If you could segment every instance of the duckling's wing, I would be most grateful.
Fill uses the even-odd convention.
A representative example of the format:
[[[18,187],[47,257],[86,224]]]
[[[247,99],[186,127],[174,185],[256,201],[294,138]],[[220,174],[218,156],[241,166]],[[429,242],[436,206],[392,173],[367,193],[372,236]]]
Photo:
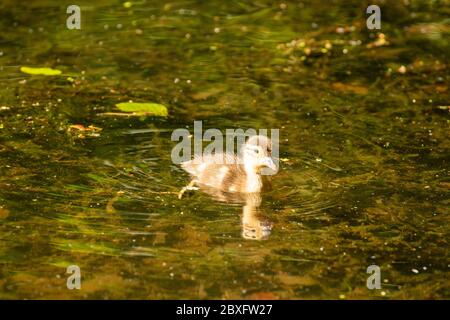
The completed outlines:
[[[194,156],[194,159],[186,162],[181,163],[181,167],[190,174],[194,176],[200,176],[203,172],[208,171],[215,167],[219,165],[233,165],[238,161],[235,155],[227,153],[218,153],[216,154],[212,154],[200,156]]]

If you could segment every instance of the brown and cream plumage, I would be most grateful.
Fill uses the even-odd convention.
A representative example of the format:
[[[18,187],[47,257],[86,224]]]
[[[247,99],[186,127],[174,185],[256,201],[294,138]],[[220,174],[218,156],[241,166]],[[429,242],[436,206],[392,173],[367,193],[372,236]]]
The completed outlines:
[[[196,157],[192,160],[185,162],[181,164],[182,168],[190,174],[193,178],[190,184],[182,192],[187,189],[191,189],[196,185],[203,185],[226,192],[256,193],[262,190],[264,182],[261,176],[261,168],[268,167],[276,172],[277,168],[271,157],[272,144],[269,138],[262,136],[251,136],[243,146],[239,155],[225,153],[221,153]]]

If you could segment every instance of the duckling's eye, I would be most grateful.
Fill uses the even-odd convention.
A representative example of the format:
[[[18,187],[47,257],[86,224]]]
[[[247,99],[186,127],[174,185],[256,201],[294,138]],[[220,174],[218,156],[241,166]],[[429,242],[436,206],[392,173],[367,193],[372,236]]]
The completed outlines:
[[[257,154],[259,154],[259,149],[254,149],[254,152]]]

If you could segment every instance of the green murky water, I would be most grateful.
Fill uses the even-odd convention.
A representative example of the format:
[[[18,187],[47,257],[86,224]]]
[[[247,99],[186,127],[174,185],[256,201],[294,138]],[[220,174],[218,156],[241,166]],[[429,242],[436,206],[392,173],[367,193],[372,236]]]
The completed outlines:
[[[127,299],[184,298],[271,299],[450,298],[449,219],[449,155],[449,66],[450,4],[446,1],[385,1],[382,6],[382,34],[365,29],[367,1],[172,1],[134,1],[124,6],[122,1],[80,1],[82,30],[66,29],[66,7],[58,1],[0,1],[0,298],[72,298]],[[281,170],[273,179],[273,190],[263,194],[259,208],[221,200],[203,192],[191,192],[180,201],[175,194],[189,181],[187,174],[171,162],[171,132],[177,128],[193,128],[193,120],[202,120],[205,128],[280,128]],[[114,104],[128,101],[161,103],[168,107],[170,116],[141,118],[100,115],[117,111]],[[66,267],[78,264],[82,275],[82,290],[66,289]],[[381,268],[382,290],[367,290],[367,266],[374,264]],[[21,73],[20,66],[51,67],[62,71],[62,75],[51,77]],[[95,126],[103,129],[97,134],[79,130],[71,125]],[[249,240],[244,231],[248,226],[259,240]]]

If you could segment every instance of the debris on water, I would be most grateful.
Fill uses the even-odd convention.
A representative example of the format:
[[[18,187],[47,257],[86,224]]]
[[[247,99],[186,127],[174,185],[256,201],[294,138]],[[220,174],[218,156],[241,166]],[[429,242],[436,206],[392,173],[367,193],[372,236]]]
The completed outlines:
[[[104,129],[94,126],[95,125],[90,125],[86,127],[80,124],[75,124],[77,125],[70,125],[68,129],[68,133],[76,133],[78,138],[83,139],[87,137],[100,137],[100,132]]]
[[[357,84],[348,84],[340,82],[336,82],[331,85],[334,90],[345,92],[349,92],[360,95],[364,95],[368,94],[368,88],[364,86]]]
[[[106,212],[110,214],[115,213],[116,211],[114,207],[114,203],[124,194],[124,191],[118,191],[114,197],[109,200],[106,206]]]
[[[10,212],[9,211],[9,210],[2,206],[0,206],[0,218],[6,218],[8,217]]]
[[[407,70],[405,66],[403,65],[399,67],[397,71],[402,74],[405,74]]]
[[[381,33],[379,33],[376,40],[375,41],[368,44],[367,45],[366,47],[369,48],[371,48],[385,46],[389,45],[389,43],[386,38],[385,34]]]

